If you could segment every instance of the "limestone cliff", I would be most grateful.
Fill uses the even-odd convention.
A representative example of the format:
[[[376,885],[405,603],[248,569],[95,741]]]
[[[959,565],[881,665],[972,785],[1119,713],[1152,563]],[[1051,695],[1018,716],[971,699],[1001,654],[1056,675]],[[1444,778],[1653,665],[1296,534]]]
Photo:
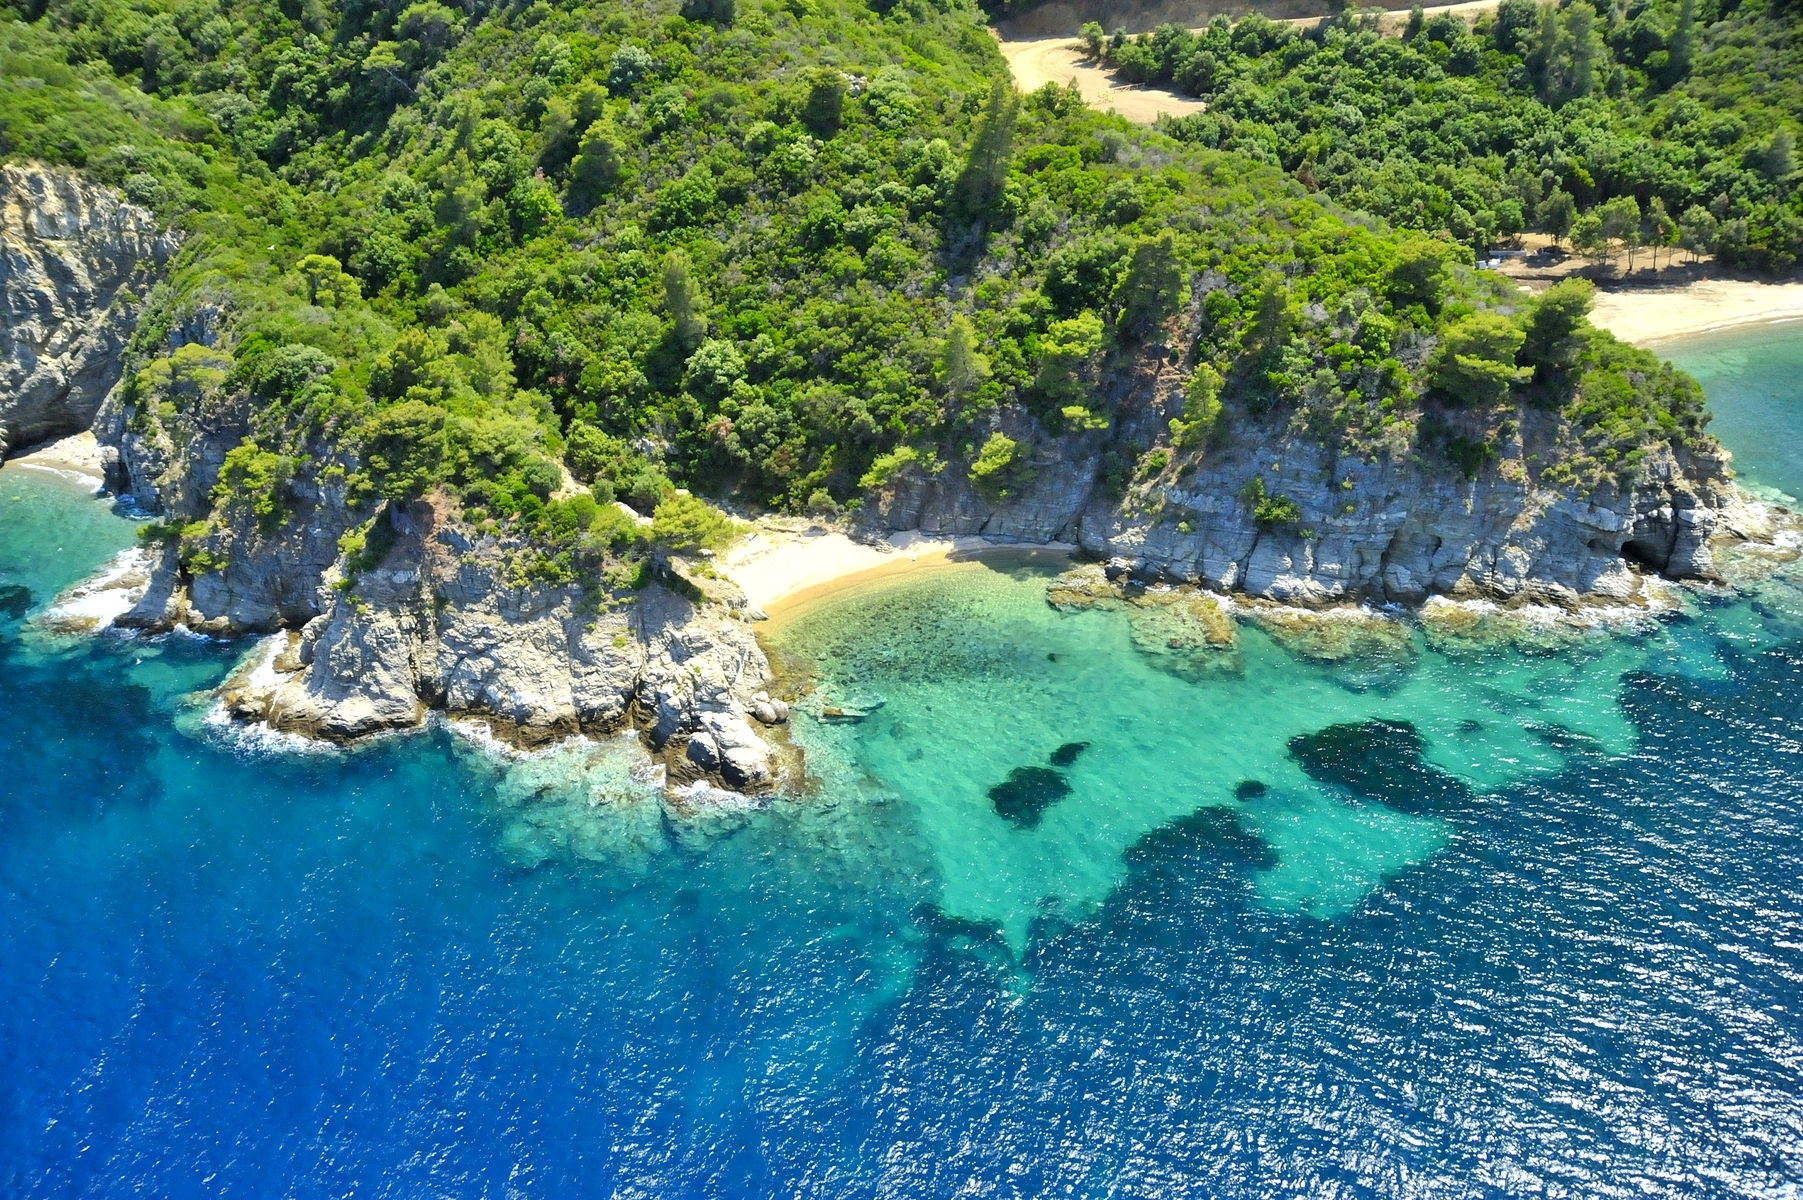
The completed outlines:
[[[69,171],[29,164],[0,166],[0,457],[9,450],[86,428],[120,375],[122,350],[136,322],[141,300],[179,245],[175,234],[162,229],[149,211],[126,202],[110,189],[91,185]]]

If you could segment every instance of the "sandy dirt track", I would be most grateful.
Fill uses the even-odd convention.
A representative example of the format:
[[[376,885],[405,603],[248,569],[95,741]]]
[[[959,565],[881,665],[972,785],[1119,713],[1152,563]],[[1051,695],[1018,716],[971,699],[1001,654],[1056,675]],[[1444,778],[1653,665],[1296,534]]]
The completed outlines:
[[[1078,41],[1070,37],[1014,39],[997,32],[999,47],[1022,91],[1033,91],[1049,82],[1063,85],[1074,79],[1086,102],[1096,109],[1111,110],[1132,121],[1149,125],[1161,114],[1179,116],[1206,111],[1205,102],[1163,89],[1125,85],[1117,80],[1113,73],[1090,62]],[[1495,9],[1497,0],[1469,0],[1463,3],[1425,8],[1426,16],[1448,13],[1470,20]],[[1399,33],[1407,24],[1409,9],[1383,10],[1378,27],[1386,34]],[[1308,25],[1324,19],[1320,17],[1288,18],[1289,24]]]

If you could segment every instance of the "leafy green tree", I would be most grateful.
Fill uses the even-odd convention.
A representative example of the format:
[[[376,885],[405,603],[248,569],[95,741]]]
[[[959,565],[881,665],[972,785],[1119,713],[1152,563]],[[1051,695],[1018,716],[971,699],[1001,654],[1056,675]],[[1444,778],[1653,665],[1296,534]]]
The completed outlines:
[[[1666,68],[1660,81],[1669,88],[1690,76],[1694,59],[1696,10],[1696,0],[1680,0],[1679,11],[1669,44]]]
[[[225,382],[233,366],[230,354],[197,342],[187,342],[166,356],[154,359],[135,377],[134,388],[141,395],[148,397],[167,397],[177,401],[194,401],[215,390]]]
[[[1492,36],[1497,49],[1508,54],[1521,54],[1527,47],[1539,20],[1539,7],[1534,0],[1500,0],[1492,30]]]
[[[1013,137],[1019,110],[1019,98],[1009,79],[999,78],[994,81],[983,115],[979,119],[971,147],[954,186],[951,210],[960,221],[975,222],[986,216],[1000,197],[1012,158]]]
[[[1053,322],[1040,340],[1038,368],[1034,378],[1034,387],[1051,408],[1060,409],[1074,405],[1088,408],[1093,400],[1095,377],[1105,342],[1105,330],[1100,317],[1092,311],[1086,311],[1073,318]]]
[[[1541,202],[1536,211],[1536,223],[1540,229],[1551,236],[1555,242],[1563,239],[1571,233],[1577,213],[1576,201],[1570,193],[1560,188],[1554,188]]]
[[[1018,459],[1019,443],[999,432],[994,432],[984,443],[969,470],[969,477],[979,490],[993,499],[1005,497],[1010,487],[1022,475]]]
[[[736,18],[736,0],[685,0],[681,12],[686,19],[709,23],[721,28],[731,27]]]
[[[1631,195],[1618,197],[1605,203],[1596,212],[1600,222],[1599,234],[1604,242],[1618,247],[1629,254],[1631,264],[1633,251],[1639,248],[1641,241],[1642,211],[1638,200]]]
[[[1170,426],[1175,444],[1181,449],[1192,449],[1203,445],[1216,435],[1224,411],[1219,395],[1225,382],[1219,371],[1204,362],[1193,371],[1185,387],[1183,417],[1171,419]]]
[[[608,90],[617,96],[626,96],[634,92],[645,79],[652,75],[656,68],[656,61],[649,52],[639,45],[629,44],[620,45],[609,61],[606,79]]]
[[[246,509],[254,515],[260,529],[266,533],[274,532],[286,514],[282,491],[294,474],[294,459],[264,449],[248,438],[226,454],[212,496],[217,505]]]
[[[1532,367],[1518,367],[1516,359],[1526,339],[1525,331],[1508,317],[1482,311],[1462,318],[1443,330],[1442,339],[1429,364],[1429,384],[1454,404],[1485,408],[1505,400],[1512,385],[1531,377]]]
[[[801,111],[801,121],[813,136],[824,141],[834,138],[842,127],[844,103],[848,87],[844,76],[839,70],[823,67],[814,69],[807,74],[807,93]]]
[[[1554,284],[1535,298],[1527,314],[1520,357],[1523,362],[1535,368],[1536,378],[1543,382],[1549,381],[1559,372],[1569,370],[1578,364],[1585,350],[1589,328],[1587,320],[1594,298],[1595,287],[1587,279],[1571,277]]]
[[[1581,213],[1573,222],[1569,237],[1572,247],[1578,254],[1590,258],[1602,258],[1608,253],[1608,240],[1605,235],[1602,215],[1596,211]]]
[[[692,277],[692,268],[688,257],[680,251],[672,250],[663,260],[661,275],[664,307],[673,324],[673,331],[677,344],[687,352],[699,345],[706,332],[706,322],[702,315],[699,294]]]
[[[1439,312],[1452,286],[1452,264],[1455,252],[1451,246],[1434,238],[1410,237],[1398,247],[1395,263],[1390,270],[1389,293],[1392,302],[1401,307],[1418,304],[1431,316]]]
[[[1252,296],[1251,312],[1246,331],[1245,346],[1249,352],[1268,355],[1281,350],[1287,342],[1294,327],[1295,315],[1291,308],[1289,290],[1281,276],[1269,272],[1261,277]]]
[[[968,401],[991,376],[991,366],[987,358],[978,350],[975,327],[967,316],[959,312],[952,317],[939,363],[939,376],[949,398],[956,402]]]
[[[446,454],[446,415],[443,410],[423,402],[410,400],[376,411],[362,427],[363,460],[380,494],[393,501],[409,501],[423,494],[437,482]]]
[[[678,552],[717,548],[731,540],[737,532],[737,526],[731,518],[699,498],[678,490],[670,494],[657,505],[652,517],[651,534],[657,542]]]
[[[360,287],[355,279],[343,271],[341,263],[336,258],[321,254],[310,254],[302,257],[293,269],[307,298],[307,304],[330,308],[354,303],[361,298]]]
[[[1719,223],[1714,215],[1707,209],[1699,205],[1693,205],[1684,212],[1679,220],[1679,245],[1691,254],[1692,260],[1713,255],[1716,249]]]
[[[684,384],[689,393],[704,401],[716,403],[732,393],[734,387],[745,379],[746,365],[744,357],[734,343],[728,340],[713,338],[702,341],[685,365]]]
[[[624,168],[620,137],[611,121],[603,117],[592,122],[583,133],[571,169],[571,192],[584,203],[591,204],[614,189],[622,180]]]
[[[1786,179],[1796,171],[1794,135],[1788,127],[1780,127],[1773,135],[1761,155],[1761,167],[1767,177],[1775,181]]]

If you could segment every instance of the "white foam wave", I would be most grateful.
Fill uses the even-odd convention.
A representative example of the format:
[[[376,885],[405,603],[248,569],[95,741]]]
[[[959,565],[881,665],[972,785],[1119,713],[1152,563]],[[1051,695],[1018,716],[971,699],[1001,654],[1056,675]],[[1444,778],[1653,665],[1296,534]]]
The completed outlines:
[[[134,547],[119,553],[96,575],[60,595],[40,616],[39,621],[43,626],[57,632],[98,632],[109,628],[141,599],[148,583],[150,559],[143,549]]]

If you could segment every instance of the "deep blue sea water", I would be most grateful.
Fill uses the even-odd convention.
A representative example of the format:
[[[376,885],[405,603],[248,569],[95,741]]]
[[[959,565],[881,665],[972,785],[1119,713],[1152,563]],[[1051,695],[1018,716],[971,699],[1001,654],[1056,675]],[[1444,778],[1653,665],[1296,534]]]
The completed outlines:
[[[1306,665],[1249,630],[1231,671],[1179,670],[1136,647],[1120,614],[1051,612],[1037,567],[964,567],[846,596],[781,624],[782,644],[814,655],[823,693],[886,703],[861,725],[796,724],[823,782],[817,794],[745,817],[690,823],[665,814],[616,746],[505,764],[440,728],[347,753],[287,753],[234,740],[208,723],[202,698],[242,651],[193,639],[58,638],[35,621],[46,601],[131,541],[130,525],[55,476],[8,467],[0,476],[0,1188],[4,1196],[967,1196],[1776,1197],[1803,1195],[1803,593],[1780,581],[1741,601],[1703,600],[1656,632],[1536,652],[1413,649],[1377,662]],[[1741,461],[1761,484],[1803,494],[1803,393],[1794,328],[1671,348],[1705,375],[1725,432],[1764,431]],[[999,815],[987,789],[1029,766],[1063,780],[1036,823]]]

